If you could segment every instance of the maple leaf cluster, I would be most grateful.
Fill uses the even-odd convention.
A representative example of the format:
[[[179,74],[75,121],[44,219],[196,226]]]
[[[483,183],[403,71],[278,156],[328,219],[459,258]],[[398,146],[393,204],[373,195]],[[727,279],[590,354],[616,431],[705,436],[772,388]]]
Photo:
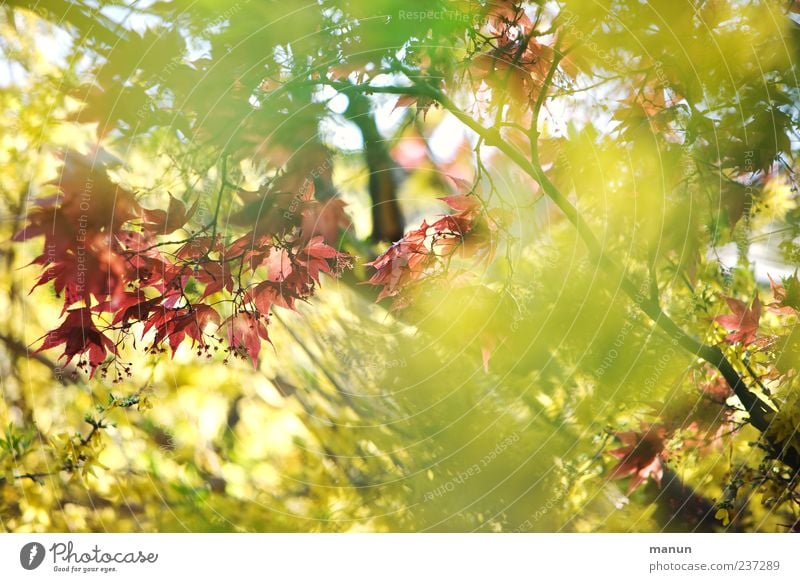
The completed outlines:
[[[482,211],[479,199],[473,195],[460,194],[440,198],[454,210],[454,214],[442,215],[429,225],[424,219],[419,227],[408,232],[381,255],[367,265],[377,270],[366,283],[382,287],[376,301],[395,296],[391,309],[399,309],[407,306],[418,283],[433,273],[438,265],[444,273],[451,259],[460,251],[466,255],[474,254],[483,249],[491,248],[493,231],[497,229],[495,223]]]
[[[256,366],[262,340],[268,341],[269,312],[276,306],[289,309],[314,294],[323,273],[335,276],[350,265],[350,257],[327,244],[326,237],[334,237],[346,219],[338,201],[321,202],[313,198],[313,186],[307,184],[302,190],[286,191],[287,185],[298,182],[285,175],[256,192],[236,192],[244,207],[232,217],[230,230],[241,224],[241,236],[230,242],[211,224],[190,231],[188,224],[196,212],[197,202],[189,208],[171,194],[167,210],[142,208],[134,193],[112,182],[100,160],[68,151],[59,179],[54,182],[58,194],[37,200],[27,219],[27,225],[13,237],[16,242],[44,237],[44,251],[32,262],[43,269],[34,287],[52,283],[57,296],[63,299],[62,315],[67,314],[59,327],[47,333],[38,351],[64,346],[61,357],[94,375],[98,367],[105,373],[119,354],[119,346],[133,333],[132,325],[141,324],[141,339],[151,338],[150,352],[175,351],[188,339],[199,355],[209,356],[226,340],[228,355],[250,359]],[[170,240],[165,236],[184,231],[186,236]],[[116,379],[131,368],[124,364]]]

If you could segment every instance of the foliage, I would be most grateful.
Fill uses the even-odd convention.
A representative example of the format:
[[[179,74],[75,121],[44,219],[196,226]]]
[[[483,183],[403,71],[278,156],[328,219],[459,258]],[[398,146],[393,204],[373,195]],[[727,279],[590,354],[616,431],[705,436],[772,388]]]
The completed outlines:
[[[304,8],[277,2],[33,2],[14,0],[2,8],[0,43],[9,72],[0,76],[4,270],[0,420],[0,522],[6,530],[473,531],[796,531],[800,512],[800,442],[797,238],[800,233],[796,181],[799,20],[794,2],[713,0],[704,2],[466,1],[429,3],[423,10],[398,1],[331,0]]]

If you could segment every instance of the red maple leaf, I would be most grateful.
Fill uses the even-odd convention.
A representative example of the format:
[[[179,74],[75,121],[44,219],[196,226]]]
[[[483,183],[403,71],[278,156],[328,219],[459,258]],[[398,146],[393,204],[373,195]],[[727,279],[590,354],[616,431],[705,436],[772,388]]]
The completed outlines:
[[[768,275],[772,292],[774,297],[774,302],[768,305],[772,311],[786,315],[791,315],[797,312],[800,307],[800,281],[797,277],[797,270],[793,275],[782,279],[781,283],[777,283]]]
[[[424,276],[427,268],[440,258],[452,255],[458,247],[468,251],[474,251],[485,246],[490,237],[479,236],[474,247],[468,248],[467,244],[472,238],[478,224],[485,225],[490,232],[495,226],[490,220],[482,220],[480,200],[476,196],[460,194],[439,198],[457,212],[449,215],[443,215],[430,225],[424,220],[419,228],[409,232],[375,260],[366,264],[377,270],[366,283],[384,286],[377,298],[377,302],[386,297],[394,297]],[[408,304],[408,298],[398,298],[392,305],[392,309],[399,309]]]
[[[113,341],[104,335],[93,323],[90,310],[86,307],[69,311],[66,318],[60,327],[47,333],[43,343],[36,351],[36,353],[65,344],[64,352],[60,358],[67,358],[66,365],[77,355],[87,354],[91,377],[97,368],[106,359],[108,352],[117,356],[117,348]]]
[[[725,298],[726,301],[733,314],[717,316],[713,319],[729,332],[725,339],[728,343],[735,343],[740,342],[744,345],[749,345],[755,341],[758,329],[761,312],[761,304],[757,296],[749,309],[743,301],[732,298]]]
[[[720,375],[715,375],[713,379],[701,385],[700,388],[703,395],[711,401],[720,405],[724,404],[728,398],[734,395],[734,392],[726,380]]]
[[[114,325],[121,323],[126,326],[130,321],[141,321],[147,319],[153,307],[157,305],[163,298],[159,297],[148,299],[142,292],[138,290],[134,292],[127,292],[121,295],[100,303],[93,307],[92,311],[96,313],[105,312],[115,314],[112,323]]]
[[[401,95],[396,102],[394,106],[393,111],[397,110],[399,108],[405,108],[413,106],[416,106],[417,110],[423,112],[423,118],[425,118],[429,109],[434,102],[430,97],[415,95]]]
[[[493,234],[497,227],[496,223],[489,215],[482,212],[482,206],[480,201],[476,196],[468,195],[456,195],[440,198],[457,212],[453,214],[443,216],[431,225],[434,232],[432,247],[436,252],[438,256],[446,257],[451,255],[457,250],[461,250],[462,256],[466,257],[488,249],[487,259],[493,255]]]
[[[277,282],[286,280],[293,272],[292,262],[288,252],[284,249],[275,248],[271,248],[266,257],[266,264],[268,272],[268,280]]]
[[[232,213],[228,219],[229,224],[236,226],[243,226],[253,230],[253,236],[258,237],[268,235],[280,235],[291,231],[292,227],[300,222],[300,211],[304,198],[302,194],[278,189],[279,184],[272,184],[256,192],[237,191],[239,195],[245,203],[238,211]]]
[[[400,240],[392,245],[388,250],[373,261],[365,265],[375,267],[376,271],[366,283],[376,285],[383,285],[382,289],[378,296],[377,301],[399,294],[404,286],[420,278],[423,274],[425,268],[433,257],[425,244],[429,226],[424,220],[420,228],[409,232]]]
[[[251,360],[254,368],[257,368],[258,361],[258,357],[261,347],[261,339],[269,341],[269,338],[266,326],[262,320],[257,316],[249,312],[242,312],[229,317],[225,323],[229,344],[232,350],[242,354],[246,354]]]
[[[346,203],[339,198],[332,198],[324,202],[314,200],[304,202],[301,212],[301,230],[303,238],[310,238],[320,234],[327,243],[336,243],[340,230],[349,228],[351,224],[349,219],[344,210]]]
[[[194,237],[177,251],[175,256],[180,259],[185,259],[196,260],[207,257],[212,252],[222,253],[225,250],[218,239],[212,241],[211,236],[204,236],[202,237]]]
[[[196,280],[206,285],[203,294],[203,298],[207,297],[224,289],[229,292],[233,291],[235,284],[229,267],[224,260],[216,261],[208,260],[195,267],[194,276]]]
[[[141,288],[151,287],[163,294],[168,292],[168,283],[173,282],[181,275],[181,267],[168,261],[166,257],[156,250],[153,249],[144,253],[139,252],[127,257],[127,277],[129,281],[138,281]],[[174,285],[172,291],[175,292]]]
[[[335,276],[350,265],[350,256],[326,244],[325,237],[336,239],[339,229],[348,225],[341,200],[315,201],[313,183],[308,179],[309,171],[283,173],[257,192],[238,192],[246,207],[236,215],[249,230],[227,246],[221,233],[210,236],[201,231],[178,243],[158,239],[186,225],[196,211],[196,204],[190,208],[170,194],[168,209],[142,209],[133,194],[111,181],[102,157],[89,158],[69,151],[57,183],[59,195],[41,199],[29,213],[27,225],[13,237],[16,241],[44,236],[46,252],[32,261],[43,269],[35,286],[52,283],[57,294],[64,296],[63,309],[68,315],[61,327],[46,334],[41,350],[65,344],[65,358],[88,354],[79,366],[89,365],[93,374],[109,353],[117,356],[116,345],[93,324],[91,314],[110,314],[111,325],[126,331],[133,323],[143,322],[142,336],[154,332],[153,348],[168,342],[173,354],[186,339],[207,348],[208,326],[221,326],[219,313],[203,301],[213,294],[224,295],[216,303],[242,298],[256,309],[228,318],[225,323],[232,355],[248,356],[256,365],[261,340],[268,340],[266,316],[273,305],[293,308],[296,301],[312,297],[323,273]],[[241,276],[247,267],[260,283],[252,289],[241,284]],[[164,245],[180,245],[174,251]]]
[[[527,102],[536,99],[540,90],[541,82],[546,76],[553,58],[553,48],[537,42],[531,32],[533,25],[520,5],[513,3],[495,3],[488,15],[487,27],[494,40],[491,49],[474,57],[470,64],[470,74],[475,81],[484,81],[493,89],[506,92],[517,102]]]
[[[477,197],[463,194],[457,194],[455,195],[441,197],[438,199],[443,201],[459,213],[476,213],[481,207],[480,201]],[[462,183],[465,181],[461,180],[458,182]],[[451,179],[455,181],[456,179],[451,177]]]
[[[277,306],[289,309],[294,310],[295,301],[295,297],[292,291],[289,287],[278,282],[267,281],[263,281],[250,290],[246,296],[246,300],[253,303],[260,313],[265,314],[269,313],[273,306]]]
[[[85,305],[90,305],[92,297],[102,302],[109,296],[115,297],[124,293],[124,277],[126,269],[123,257],[119,255],[109,243],[108,237],[98,233],[85,236],[80,246],[73,249],[60,247],[54,256],[45,254],[35,259],[32,263],[44,265],[46,269],[39,277],[31,292],[37,287],[52,281],[57,297],[64,297],[62,313],[79,301],[83,301]]]
[[[608,453],[621,460],[611,472],[609,479],[619,479],[631,476],[631,480],[628,487],[628,495],[645,482],[651,477],[660,486],[663,475],[662,455],[665,448],[664,440],[666,433],[665,427],[659,425],[649,426],[642,424],[642,433],[633,431],[616,433],[616,437],[627,446],[610,451]]]

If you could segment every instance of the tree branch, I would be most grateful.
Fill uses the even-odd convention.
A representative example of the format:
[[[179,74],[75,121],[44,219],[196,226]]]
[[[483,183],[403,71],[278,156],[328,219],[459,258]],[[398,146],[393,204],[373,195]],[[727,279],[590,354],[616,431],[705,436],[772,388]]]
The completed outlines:
[[[217,197],[212,226],[211,241],[212,248],[215,243],[218,225],[218,220],[221,207],[221,203],[224,191],[227,185],[227,154],[223,153],[220,164],[220,188]]]

